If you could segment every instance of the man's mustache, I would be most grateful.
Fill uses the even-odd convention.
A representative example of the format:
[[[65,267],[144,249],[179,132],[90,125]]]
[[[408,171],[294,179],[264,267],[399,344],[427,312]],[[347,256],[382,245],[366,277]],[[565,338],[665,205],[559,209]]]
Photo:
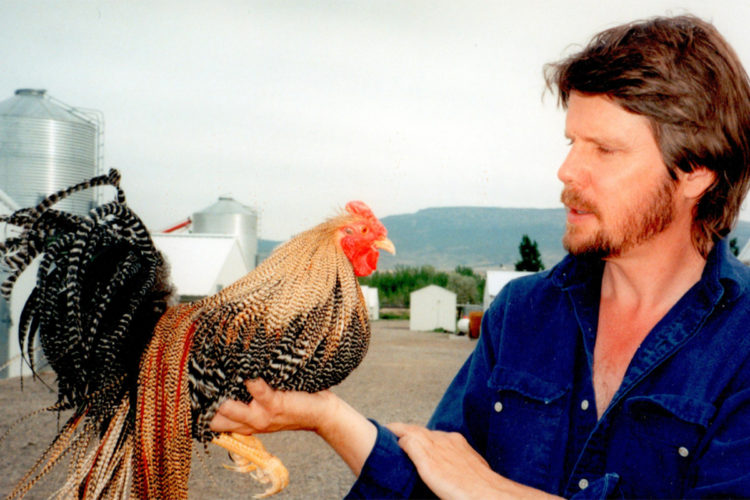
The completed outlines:
[[[583,212],[590,213],[598,217],[598,211],[595,205],[587,200],[578,192],[572,189],[566,188],[561,192],[561,200],[563,204],[570,208],[574,209],[579,212]]]

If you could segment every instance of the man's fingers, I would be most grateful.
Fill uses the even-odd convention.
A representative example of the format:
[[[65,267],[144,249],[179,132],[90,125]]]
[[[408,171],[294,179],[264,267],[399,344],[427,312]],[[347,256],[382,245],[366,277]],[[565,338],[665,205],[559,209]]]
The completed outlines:
[[[228,399],[222,403],[217,411],[217,415],[223,416],[233,420],[241,422],[246,420],[249,405],[235,400]]]
[[[415,426],[398,422],[394,422],[386,425],[386,427],[390,430],[399,438],[406,434],[411,428]]]
[[[243,434],[251,434],[252,430],[246,425],[240,422],[231,419],[217,412],[216,414],[210,423],[210,429],[215,432],[235,432]]]
[[[424,427],[419,425],[409,424],[404,423],[400,422],[394,422],[386,425],[385,427],[392,431],[397,437],[402,437],[409,434],[421,434],[425,435],[435,431],[430,431]]]
[[[412,437],[426,440],[427,441],[433,441],[432,437],[436,434],[445,434],[440,431],[432,431],[422,426],[397,422],[396,422],[385,425],[390,430],[399,438]]]
[[[247,434],[256,434],[272,432],[284,429],[290,430],[299,429],[314,429],[318,417],[313,418],[315,410],[319,410],[319,414],[325,415],[326,404],[332,401],[331,394],[325,391],[315,394],[310,394],[303,392],[275,390],[261,379],[245,380],[245,385],[252,398],[249,404],[244,403],[234,400],[225,400],[219,408],[211,424],[211,429],[218,432],[226,432],[231,431]]]
[[[430,431],[421,426],[397,422],[386,425],[398,438],[398,445],[416,462],[426,454],[426,450],[433,446],[433,433],[437,431]]]
[[[273,391],[269,385],[262,379],[258,378],[259,379],[247,380],[245,381],[245,385],[247,390],[252,396],[260,401],[264,401]]]

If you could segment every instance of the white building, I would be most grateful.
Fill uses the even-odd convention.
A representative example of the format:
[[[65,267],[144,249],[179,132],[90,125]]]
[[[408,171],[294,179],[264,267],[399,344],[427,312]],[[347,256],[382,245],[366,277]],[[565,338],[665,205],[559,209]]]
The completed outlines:
[[[747,265],[750,265],[750,241],[748,241],[748,242],[743,248],[739,254],[738,257],[740,261]]]
[[[0,343],[0,378],[7,378],[31,375],[31,371],[26,362],[22,358],[21,350],[18,340],[18,327],[21,313],[28,297],[36,284],[36,277],[41,259],[37,257],[20,276],[16,282],[9,302],[2,298],[0,308]],[[38,369],[43,361],[42,350],[37,337],[35,341],[35,365]],[[6,275],[0,276],[4,280]]]
[[[489,307],[492,301],[507,283],[513,279],[533,273],[528,271],[502,270],[488,270],[487,273],[483,301],[483,309],[486,311]]]
[[[19,345],[16,326],[25,302],[35,285],[36,273],[39,263],[38,257],[20,277],[14,286],[14,290],[10,302],[0,297],[0,378],[30,375],[31,371],[21,357],[21,351]],[[0,188],[0,214],[7,215],[21,207]],[[0,229],[4,237],[8,237],[6,224],[1,224]],[[0,281],[4,281],[8,275],[0,272]],[[39,353],[41,348],[36,349]]]
[[[170,267],[170,278],[182,300],[194,300],[201,297],[212,295],[246,275],[251,269],[244,257],[237,239],[234,235],[212,234],[155,234],[153,238],[155,246],[163,253]]]
[[[371,320],[379,320],[379,298],[378,289],[373,287],[365,286],[361,286],[361,288],[365,301],[367,305],[369,318]]]
[[[410,330],[429,331],[440,329],[450,332],[456,332],[456,293],[450,291],[436,285],[430,285],[410,293],[410,317],[409,326]]]

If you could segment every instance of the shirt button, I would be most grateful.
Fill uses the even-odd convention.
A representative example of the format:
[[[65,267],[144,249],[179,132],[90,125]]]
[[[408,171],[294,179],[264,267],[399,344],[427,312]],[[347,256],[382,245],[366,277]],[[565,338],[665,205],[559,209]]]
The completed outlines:
[[[578,483],[578,485],[581,490],[585,490],[589,485],[589,483],[587,479],[583,478]]]
[[[580,406],[583,411],[586,411],[589,407],[589,402],[587,399],[583,399],[585,400],[582,400]]]
[[[678,452],[680,456],[684,458],[689,456],[689,451],[686,447],[682,446],[678,448]]]
[[[502,411],[503,407],[502,403],[498,401],[494,405],[494,411],[498,413]]]

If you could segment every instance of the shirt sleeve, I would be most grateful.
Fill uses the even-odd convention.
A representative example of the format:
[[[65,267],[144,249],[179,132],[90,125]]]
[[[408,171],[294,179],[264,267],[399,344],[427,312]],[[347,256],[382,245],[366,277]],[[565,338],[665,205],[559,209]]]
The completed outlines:
[[[420,479],[414,465],[398,444],[396,436],[386,428],[373,421],[377,428],[377,435],[374,447],[364,464],[360,474],[346,498],[426,498],[434,496]],[[481,442],[486,441],[486,431],[469,424],[465,420],[467,396],[483,392],[487,384],[487,357],[484,351],[489,343],[489,335],[485,332],[486,326],[484,321],[482,327],[483,332],[473,353],[467,360],[448,388],[427,426],[427,428],[462,433],[475,448],[477,439]],[[476,415],[480,413],[468,412]]]
[[[480,454],[485,453],[488,423],[489,393],[487,383],[495,357],[493,344],[496,333],[491,325],[499,323],[500,314],[498,308],[492,306],[482,321],[481,332],[475,349],[454,378],[427,425],[430,429],[461,433]],[[373,421],[378,429],[376,442],[347,498],[429,498],[435,496],[420,479],[414,465],[398,444],[396,436],[386,428]]]
[[[489,424],[489,410],[492,404],[492,393],[487,385],[496,359],[495,348],[496,338],[499,332],[496,326],[500,321],[500,314],[494,302],[492,307],[485,313],[481,327],[481,333],[474,350],[457,374],[443,396],[427,426],[429,428],[449,432],[460,432],[478,453],[485,456]]]
[[[377,435],[375,444],[364,464],[359,476],[345,499],[385,498],[410,498],[416,486],[418,490],[424,490],[424,486],[418,476],[415,466],[399,446],[396,437],[390,430],[371,420],[377,428]]]

